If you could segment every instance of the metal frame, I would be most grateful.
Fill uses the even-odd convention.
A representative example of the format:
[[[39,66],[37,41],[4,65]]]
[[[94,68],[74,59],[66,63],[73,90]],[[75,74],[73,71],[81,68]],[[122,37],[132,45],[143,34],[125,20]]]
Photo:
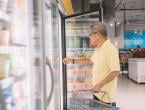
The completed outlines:
[[[119,11],[130,11],[143,10],[144,12],[145,8],[127,8],[123,7],[125,8],[118,10]]]
[[[43,74],[41,78],[41,84],[43,96],[42,97],[42,102],[43,102],[41,106],[42,106],[42,110],[47,110],[48,108],[48,106],[51,100],[53,94],[54,84],[54,80],[53,71],[51,67],[51,64],[49,60],[46,56],[46,51],[45,53],[46,48],[45,43],[45,28],[44,30],[45,26],[44,28],[45,22],[45,4],[47,4],[48,5],[45,0],[40,1],[38,0],[37,0],[40,5],[39,6],[40,10],[39,14],[40,20],[42,24],[40,24],[41,34],[42,35],[41,39],[42,51],[41,49],[42,55],[41,57],[42,61],[42,68],[41,70]],[[47,98],[46,92],[47,94],[46,87],[47,87],[46,84],[46,64],[50,69],[51,83],[52,83],[51,88],[50,94]],[[52,0],[50,3],[52,5],[54,4],[55,6],[55,4]]]
[[[67,19],[77,17],[79,17],[92,14],[97,13],[99,11],[100,14],[101,10],[100,8],[99,10],[93,11],[87,11],[80,13],[75,14],[67,16],[63,16],[65,17],[62,19]],[[98,15],[98,16],[101,21],[101,16]]]
[[[43,101],[42,110],[47,110],[47,104],[46,99],[47,101],[46,90],[46,78],[45,80],[46,76],[46,66],[45,68],[46,63],[46,59],[45,46],[45,29],[44,28],[45,22],[44,18],[45,20],[44,13],[44,6],[45,0],[40,1],[38,0],[38,1],[40,4],[40,19],[42,23],[41,26],[40,24],[42,31],[41,29],[42,39],[41,37],[42,43],[41,41],[42,49],[42,59],[41,57],[42,61],[42,69],[43,73],[41,81],[42,81],[42,85],[41,85],[43,89],[42,88],[43,94]]]
[[[67,93],[66,95],[67,91],[67,82],[66,78],[67,80],[66,71],[66,67],[63,63],[62,65],[62,70],[63,74],[62,72],[63,77],[62,81],[64,82],[62,82],[63,86],[63,97],[62,95],[63,99],[63,108],[62,106],[63,110],[67,110]],[[65,31],[65,19],[63,19],[63,15],[64,14],[60,13],[61,17],[61,33],[62,39],[61,37],[62,41],[62,58],[65,58],[66,56],[66,46]]]

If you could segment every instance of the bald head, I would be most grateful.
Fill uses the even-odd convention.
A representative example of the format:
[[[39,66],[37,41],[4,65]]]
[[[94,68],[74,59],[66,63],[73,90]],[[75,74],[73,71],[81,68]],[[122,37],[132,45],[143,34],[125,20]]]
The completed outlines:
[[[96,23],[90,26],[92,27],[90,27],[92,34],[94,32],[98,32],[104,36],[107,37],[107,30],[106,25],[100,22],[98,22]]]

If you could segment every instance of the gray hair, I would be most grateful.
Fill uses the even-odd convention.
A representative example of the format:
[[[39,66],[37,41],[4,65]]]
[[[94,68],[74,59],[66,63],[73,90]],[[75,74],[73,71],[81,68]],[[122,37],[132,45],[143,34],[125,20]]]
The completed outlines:
[[[101,35],[102,33],[102,35],[107,37],[107,29],[105,24],[100,22],[98,22],[92,25],[91,26],[90,28],[92,32],[100,32]]]

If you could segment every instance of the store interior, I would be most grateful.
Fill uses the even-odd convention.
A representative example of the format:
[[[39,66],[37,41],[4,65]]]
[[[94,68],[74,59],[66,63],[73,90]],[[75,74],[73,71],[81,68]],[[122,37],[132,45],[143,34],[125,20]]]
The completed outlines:
[[[145,91],[145,68],[144,70],[145,52],[144,31],[145,17],[144,10],[145,4],[144,0],[117,0],[113,1],[109,0],[103,4],[104,6],[103,22],[107,25],[108,37],[114,45],[118,48],[119,52],[120,60],[120,66],[121,70],[120,72],[118,84],[118,91],[117,106],[122,110],[132,110],[145,109],[145,107],[143,103],[145,98],[144,89]],[[74,17],[70,19],[66,19],[66,35],[67,39],[66,46],[67,52],[66,56],[71,58],[86,57],[90,57],[94,50],[89,47],[89,43],[87,39],[89,31],[89,23],[93,24],[95,20],[96,21],[100,19],[97,14],[83,15],[85,16]],[[88,85],[89,79],[91,76],[91,67],[74,65],[69,64],[71,65],[67,65],[67,77],[68,77],[67,81],[68,83],[67,88],[69,88],[68,92],[68,97],[73,97],[73,93],[69,91],[70,90],[80,90],[85,88],[90,90],[91,86]],[[65,8],[67,15],[72,15],[78,13],[80,14],[89,10],[97,10],[97,0],[72,0],[69,7],[72,6],[72,9],[68,8],[68,4]],[[89,97],[85,93],[84,97]]]
[[[91,79],[92,77],[92,66],[87,66],[75,64],[71,64],[63,65],[63,58],[67,57],[70,58],[90,58],[94,51],[94,48],[90,48],[89,43],[89,31],[90,25],[96,22],[102,22],[106,24],[107,28],[107,38],[118,48],[120,61],[120,73],[118,77],[117,106],[121,110],[145,110],[145,68],[144,69],[145,61],[145,0],[41,0],[0,0],[0,110],[75,110],[69,108],[72,103],[70,99],[75,98],[92,98],[92,93],[89,91],[92,87]],[[78,91],[82,91],[85,90],[85,93]]]

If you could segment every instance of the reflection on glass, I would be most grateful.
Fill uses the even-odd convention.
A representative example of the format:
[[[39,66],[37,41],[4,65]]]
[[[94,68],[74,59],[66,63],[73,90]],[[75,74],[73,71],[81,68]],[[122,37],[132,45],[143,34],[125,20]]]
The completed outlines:
[[[95,49],[90,48],[89,45],[89,31],[90,25],[100,20],[97,18],[91,18],[92,15],[88,15],[88,16],[79,17],[68,19],[66,21],[66,57],[71,58],[89,58],[92,54],[94,50]],[[67,88],[68,110],[69,108],[69,107],[73,106],[73,102],[72,102],[68,99],[77,98],[91,98],[91,92],[87,91],[85,91],[85,93],[79,91],[87,90],[91,89],[91,85],[92,71],[91,72],[92,67],[91,66],[87,66],[75,64],[67,64],[67,74]],[[96,15],[99,13],[95,13]]]
[[[42,68],[43,64],[42,61],[42,31],[41,29],[43,24],[42,23],[40,11],[41,4],[36,0],[33,0],[33,8],[31,8],[31,9],[33,13],[31,13],[31,22],[32,20],[30,27],[31,31],[30,29],[31,34],[30,41],[31,48],[30,49],[31,61],[30,63],[32,64],[31,67],[32,70],[29,71],[33,71],[29,74],[31,74],[30,79],[31,80],[30,83],[30,101],[31,104],[30,105],[32,110],[42,110],[43,108],[43,102],[44,104],[43,95],[43,84],[42,79],[44,74]]]
[[[60,110],[60,79],[60,51],[59,42],[60,44],[59,36],[59,32],[58,34],[59,28],[59,20],[58,11],[55,5],[54,4],[46,7],[45,8],[45,38],[46,54],[46,55],[50,61],[51,62],[51,66],[53,70],[54,83],[53,94],[52,98],[49,105],[47,109],[50,110]],[[48,81],[46,86],[47,90],[47,98],[50,94],[51,90],[50,90],[52,85],[51,82],[52,79],[51,74],[48,69],[47,67],[46,69],[46,73],[48,77],[45,79]]]
[[[0,0],[0,110],[44,110],[44,104],[46,100],[48,110],[60,110],[60,52],[58,30],[58,11],[55,5],[50,2],[44,3],[44,7],[42,7],[41,1],[37,0]],[[53,71],[54,81],[53,95],[49,105],[47,102],[49,98],[52,84],[51,79],[52,81],[50,65]],[[50,64],[48,68],[44,61],[46,57],[42,57],[45,53],[49,60]],[[44,84],[44,76],[46,76],[46,81]],[[44,11],[44,19],[42,19],[43,13]],[[45,66],[46,71],[47,72],[43,71]],[[44,44],[46,50],[44,50]],[[43,42],[44,39],[45,45]],[[43,30],[45,33],[44,35]],[[43,86],[46,85],[46,87]]]
[[[28,40],[27,42],[28,36],[28,22],[27,18],[28,14],[27,4],[27,0],[0,0],[0,109],[3,110],[28,110],[28,97],[29,97],[28,93],[28,89],[27,78],[29,73],[27,68],[28,64],[28,55],[27,57],[28,51]]]

